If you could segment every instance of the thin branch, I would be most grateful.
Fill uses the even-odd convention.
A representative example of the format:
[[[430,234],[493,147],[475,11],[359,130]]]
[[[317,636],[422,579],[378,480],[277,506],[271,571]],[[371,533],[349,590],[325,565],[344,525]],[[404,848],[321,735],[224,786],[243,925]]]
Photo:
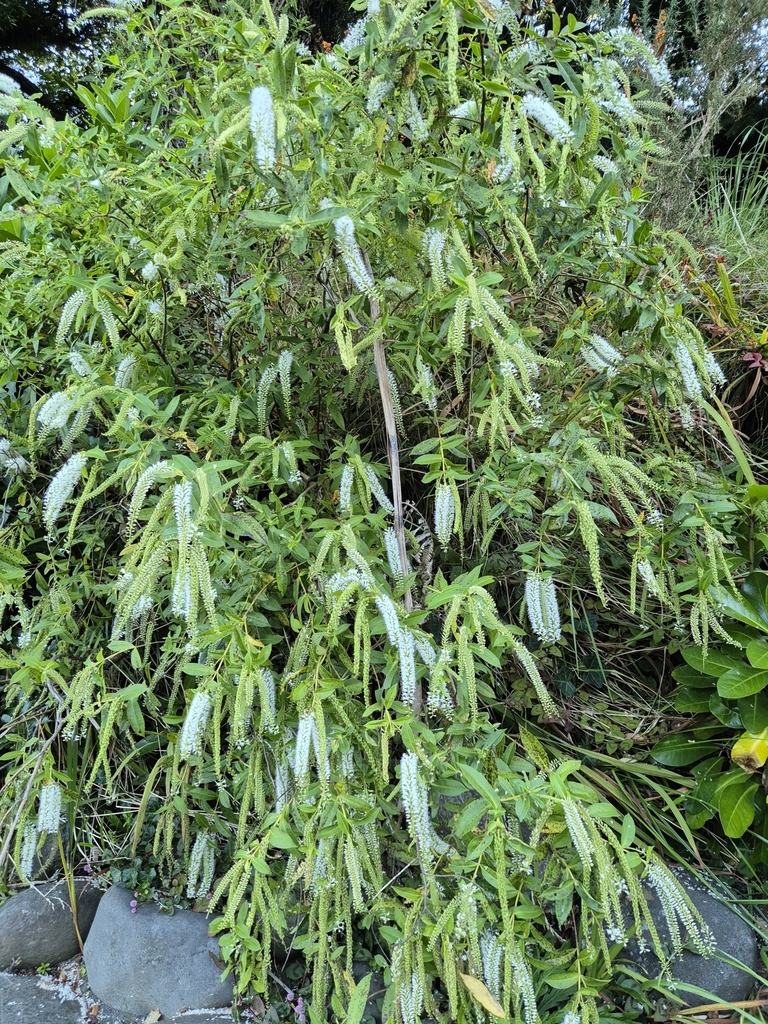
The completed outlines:
[[[387,442],[387,452],[392,484],[395,528],[401,562],[404,568],[407,564],[407,556],[404,527],[402,490],[396,420],[394,411],[382,330],[377,330],[374,342],[374,357],[382,404]],[[378,326],[380,319],[380,309],[378,301],[375,297],[370,297],[371,320]],[[409,589],[404,596],[405,612],[412,612],[413,606],[411,593]],[[370,275],[372,274],[367,255],[363,252],[363,259]]]

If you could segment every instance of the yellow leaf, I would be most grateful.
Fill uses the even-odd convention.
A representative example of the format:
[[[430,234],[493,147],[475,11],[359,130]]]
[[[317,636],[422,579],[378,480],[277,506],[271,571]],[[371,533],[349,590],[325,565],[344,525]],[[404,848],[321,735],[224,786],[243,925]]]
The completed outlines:
[[[757,734],[745,733],[737,740],[732,749],[731,754],[732,760],[747,773],[753,773],[763,766],[768,758],[768,728]]]
[[[146,1017],[143,1024],[155,1024],[160,1020],[161,1014],[159,1009],[152,1009]]]
[[[504,1019],[506,1016],[501,1006],[482,981],[472,976],[459,972],[462,981],[470,993],[489,1013],[498,1018]]]
[[[253,646],[259,648],[263,648],[264,644],[263,642],[246,634],[245,637],[246,641]]]

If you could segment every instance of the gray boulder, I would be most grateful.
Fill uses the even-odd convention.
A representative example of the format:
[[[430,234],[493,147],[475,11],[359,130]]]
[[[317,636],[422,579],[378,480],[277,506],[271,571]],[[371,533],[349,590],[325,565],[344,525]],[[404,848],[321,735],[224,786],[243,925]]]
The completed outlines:
[[[42,964],[59,964],[80,952],[66,882],[62,880],[54,883],[39,883],[13,896],[0,906],[0,970],[11,968],[23,970],[35,969]],[[74,879],[78,927],[83,941],[87,936],[102,894],[89,879]]]
[[[63,992],[56,986],[50,985],[33,976],[22,976],[0,973],[0,1023],[5,1024],[29,1024],[34,1021],[49,1024],[82,1024],[86,1009],[77,995]]]
[[[130,1015],[148,1014],[152,1009],[159,1009],[165,1018],[170,1018],[187,1008],[214,1008],[228,1006],[233,1000],[233,983],[231,977],[222,983],[221,974],[212,957],[219,957],[218,941],[208,935],[208,922],[205,916],[186,910],[176,910],[173,915],[163,914],[156,904],[140,904],[135,915],[131,911],[132,893],[119,886],[112,886],[103,897],[84,948],[84,955],[89,987],[101,1003]]]
[[[716,949],[713,957],[705,957],[687,949],[670,963],[670,973],[675,982],[694,986],[711,993],[721,1002],[734,1002],[747,999],[758,983],[749,970],[761,976],[762,968],[757,939],[752,927],[723,901],[711,892],[691,872],[676,867],[673,872],[712,933]],[[656,955],[649,950],[640,953],[637,942],[633,937],[625,949],[625,955],[642,974],[649,978],[660,978],[661,965]],[[670,943],[670,934],[658,896],[651,887],[645,890],[651,913],[663,943]],[[690,1006],[700,1005],[706,1000],[678,989],[675,993]],[[738,961],[744,968],[732,965],[728,960]]]

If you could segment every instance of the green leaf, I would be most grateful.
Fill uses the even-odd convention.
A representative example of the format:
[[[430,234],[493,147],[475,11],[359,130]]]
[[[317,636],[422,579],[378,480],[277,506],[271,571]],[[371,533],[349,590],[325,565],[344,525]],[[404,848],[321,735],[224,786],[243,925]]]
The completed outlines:
[[[741,719],[739,713],[731,704],[727,704],[717,693],[713,693],[710,698],[708,708],[715,717],[725,726],[732,729],[739,729],[741,726]]]
[[[607,802],[603,801],[591,805],[586,809],[590,817],[598,819],[607,819],[617,817],[619,813],[613,805]]]
[[[488,812],[488,806],[486,801],[481,799],[476,799],[465,805],[458,817],[454,830],[455,834],[459,837],[462,837],[476,827],[480,821]]]
[[[681,653],[687,664],[697,672],[710,676],[720,676],[730,669],[738,668],[743,666],[743,660],[726,653],[719,649],[710,649],[705,659],[702,649],[698,647],[684,649]]]
[[[634,820],[629,814],[625,814],[622,821],[621,842],[623,848],[628,849],[634,841],[636,832],[636,828]]]
[[[768,640],[762,638],[751,641],[748,645],[746,651],[747,658],[749,662],[754,668],[763,669],[768,669]]]
[[[675,691],[674,698],[674,706],[676,710],[682,713],[691,713],[695,714],[708,711],[710,706],[709,703],[712,683],[709,679],[710,687],[706,689],[700,688],[682,687]]]
[[[746,625],[754,627],[764,633],[768,633],[768,612],[766,611],[761,591],[753,591],[752,596],[759,602],[756,606],[750,596],[748,580],[742,586],[742,596],[736,597],[729,589],[722,587],[713,587],[709,589],[713,598],[717,603],[722,614]]]
[[[545,983],[556,990],[566,990],[572,988],[578,984],[580,977],[578,973],[566,972],[554,972],[545,974],[544,979]]]
[[[764,692],[759,692],[749,697],[738,700],[738,709],[744,730],[752,734],[758,734],[768,727],[768,695]]]
[[[215,670],[213,666],[194,662],[196,663],[184,663],[181,667],[181,671],[188,675],[199,677],[207,676],[213,674]]]
[[[357,983],[351,996],[347,1010],[345,1024],[360,1024],[364,1015],[367,1001],[369,996],[372,974],[369,973]]]
[[[254,211],[246,211],[243,215],[245,218],[259,228],[275,228],[282,227],[288,224],[290,219],[287,215],[260,210]]]
[[[495,790],[484,776],[476,769],[470,765],[462,764],[460,768],[462,774],[472,788],[485,797],[487,801],[497,812],[501,813],[502,807],[499,797]]]
[[[734,777],[736,773],[727,773],[717,791],[715,797],[722,826],[726,835],[732,838],[740,838],[753,822],[755,813],[755,803],[754,798],[759,786],[757,781],[738,770],[738,777]]]
[[[269,838],[270,846],[278,849],[296,852],[298,848],[296,842],[288,833],[277,827],[273,827],[269,832]]]
[[[768,501],[768,485],[760,484],[749,484],[746,489],[747,496],[749,503],[753,508],[760,504],[764,501]]]
[[[716,744],[706,741],[698,740],[688,734],[676,733],[665,737],[656,744],[650,751],[652,757],[659,763],[671,767],[679,767],[692,764],[706,756],[715,753],[718,749]]]
[[[725,699],[737,699],[749,696],[763,690],[768,684],[768,670],[762,669],[753,669],[747,666],[742,666],[732,669],[720,676],[717,685],[718,693]]]
[[[698,688],[702,687],[711,688],[712,684],[712,677],[705,674],[686,664],[678,667],[672,671],[672,677],[683,687],[694,687]]]

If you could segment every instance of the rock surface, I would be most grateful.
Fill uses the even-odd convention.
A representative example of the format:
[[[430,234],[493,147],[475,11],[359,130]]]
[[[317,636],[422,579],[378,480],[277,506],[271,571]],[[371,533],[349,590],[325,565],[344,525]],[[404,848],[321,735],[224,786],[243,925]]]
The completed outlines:
[[[58,964],[77,954],[80,950],[74,927],[66,881],[52,883],[39,883],[13,896],[0,906],[0,971],[12,968],[23,970],[34,969],[43,964]],[[78,916],[78,926],[81,936],[85,940],[103,894],[87,879],[74,879]]]
[[[0,973],[0,1024],[144,1024],[146,1015],[128,1017],[104,1007],[97,1007],[79,991],[79,986],[72,982],[62,982],[54,977],[23,976]],[[232,1019],[230,1010],[190,1010],[172,1018],[162,1017],[160,1024],[225,1024]]]
[[[53,988],[40,988],[40,979],[34,976],[19,976],[0,973],[0,1024],[58,1024],[83,1024],[84,1018],[83,1006],[75,994],[70,997]]]
[[[711,931],[715,941],[716,955],[707,958],[687,949],[669,967],[675,982],[696,986],[711,993],[720,1001],[733,1002],[747,999],[759,983],[748,971],[725,962],[723,958],[736,960],[761,977],[763,973],[755,932],[736,912],[710,892],[691,872],[676,867],[673,871]],[[658,958],[650,951],[639,953],[636,940],[632,939],[626,948],[627,959],[632,961],[647,978],[659,978],[661,967]],[[646,889],[646,895],[652,915],[663,943],[670,942],[670,934],[658,897],[653,889]],[[678,989],[675,993],[690,1006],[700,1005],[707,1000]]]
[[[228,1006],[233,1000],[233,983],[231,977],[222,983],[220,969],[216,966],[210,954],[218,958],[219,949],[217,940],[208,936],[208,921],[205,916],[186,910],[177,910],[172,916],[163,914],[156,904],[139,905],[137,913],[131,914],[132,893],[118,886],[112,886],[103,897],[84,948],[84,956],[89,986],[99,1002],[124,1013],[129,1020],[158,1008],[165,1018],[170,1018],[188,1008],[215,1008]],[[202,1018],[187,1013],[184,1018],[199,1024]]]

